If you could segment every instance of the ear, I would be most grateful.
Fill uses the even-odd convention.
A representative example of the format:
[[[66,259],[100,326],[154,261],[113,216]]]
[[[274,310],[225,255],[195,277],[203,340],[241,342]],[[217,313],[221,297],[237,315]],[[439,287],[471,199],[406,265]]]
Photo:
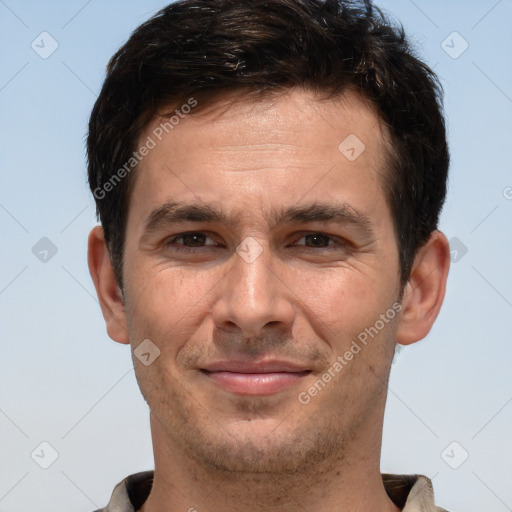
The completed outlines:
[[[88,263],[90,274],[92,278],[100,304],[109,337],[118,343],[129,344],[129,336],[127,326],[125,306],[121,291],[117,282],[104,236],[104,232],[102,226],[96,226],[91,230],[88,240]]]
[[[397,342],[403,345],[409,345],[424,338],[429,332],[440,310],[444,297],[450,261],[450,253],[448,241],[444,234],[439,231],[434,231],[424,246],[420,248],[415,258],[409,280],[405,288],[402,303],[402,312],[397,331]]]

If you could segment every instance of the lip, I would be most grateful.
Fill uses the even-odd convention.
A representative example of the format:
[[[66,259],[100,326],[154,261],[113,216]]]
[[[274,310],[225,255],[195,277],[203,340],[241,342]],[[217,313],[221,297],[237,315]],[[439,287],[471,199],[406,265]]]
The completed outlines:
[[[225,390],[236,394],[245,395],[262,396],[276,393],[296,384],[309,374],[310,370],[290,362],[278,361],[267,361],[257,363],[231,360],[215,362],[201,369],[202,373],[215,384]]]

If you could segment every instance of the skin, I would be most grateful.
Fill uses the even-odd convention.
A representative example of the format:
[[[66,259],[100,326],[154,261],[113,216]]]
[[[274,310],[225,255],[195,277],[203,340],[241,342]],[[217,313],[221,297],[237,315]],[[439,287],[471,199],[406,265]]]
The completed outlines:
[[[409,281],[401,295],[396,234],[382,185],[385,168],[385,132],[370,105],[352,91],[335,100],[321,100],[310,91],[297,88],[281,95],[257,100],[226,95],[211,111],[185,117],[140,163],[130,201],[126,235],[123,295],[117,285],[101,227],[94,228],[89,235],[89,265],[110,338],[135,348],[148,338],[161,352],[149,366],[133,357],[137,381],[149,406],[155,461],[155,480],[142,512],[222,511],[399,511],[385,492],[380,474],[381,439],[389,373],[396,343],[407,345],[426,337],[442,305],[449,264],[448,241],[436,230],[417,254]],[[248,395],[226,390],[201,369],[216,361],[237,359],[258,363],[272,359],[293,362],[308,372],[285,388],[266,395]],[[353,340],[401,299],[401,309],[306,405],[298,400],[350,347]],[[161,223],[145,233],[147,217],[162,205],[176,202],[224,209],[226,220]],[[346,213],[358,212],[356,222],[286,220],[274,225],[271,214],[290,207],[307,206],[343,205]],[[357,160],[349,161],[337,148],[349,134],[355,134],[366,146]],[[250,236],[262,254],[248,263],[236,250]],[[141,135],[141,144],[162,120],[156,118]],[[196,238],[176,236],[189,231],[199,232]]]

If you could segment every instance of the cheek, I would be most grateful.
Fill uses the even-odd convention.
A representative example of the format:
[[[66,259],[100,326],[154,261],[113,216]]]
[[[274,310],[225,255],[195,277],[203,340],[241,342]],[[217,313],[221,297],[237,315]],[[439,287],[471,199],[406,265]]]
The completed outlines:
[[[208,293],[217,279],[207,273],[186,272],[182,269],[174,268],[168,268],[160,270],[154,268],[144,271],[138,271],[135,278],[129,283],[130,306],[127,312],[135,337],[162,339],[166,340],[170,337],[178,341],[184,332],[190,332],[191,325],[195,323],[204,310]],[[177,346],[166,342],[165,346]]]
[[[390,293],[390,285],[377,275],[347,265],[346,267],[322,268],[289,266],[275,268],[283,285],[276,288],[276,293],[282,294],[283,299],[290,301],[297,312],[295,320],[298,338],[312,337],[327,343],[333,352],[343,353],[352,340],[366,328],[374,324],[381,314],[389,308],[394,298]],[[205,323],[211,314],[221,288],[215,286],[221,283],[227,267],[219,266],[199,271],[188,268],[149,266],[145,268],[141,264],[136,271],[130,273],[131,279],[126,283],[130,306],[127,310],[130,326],[130,334],[135,345],[146,338],[155,340],[162,350],[175,353],[202,329],[205,336],[211,336],[210,325]]]
[[[300,274],[293,279],[293,288],[300,300],[300,308],[307,317],[307,321],[311,325],[321,338],[328,340],[333,349],[345,347],[347,340],[354,337],[369,324],[375,322],[383,308],[385,312],[384,290],[379,290],[378,283],[354,269],[340,269],[325,269],[321,273],[317,272],[313,275]]]

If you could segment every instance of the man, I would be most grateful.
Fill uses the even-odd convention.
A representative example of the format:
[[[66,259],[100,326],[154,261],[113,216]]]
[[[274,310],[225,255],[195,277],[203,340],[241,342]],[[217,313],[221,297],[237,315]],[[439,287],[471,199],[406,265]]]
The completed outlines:
[[[436,226],[445,195],[449,159],[438,82],[430,69],[411,54],[403,33],[367,2],[304,0],[182,0],[168,6],[140,27],[110,61],[104,86],[91,115],[88,140],[89,179],[101,224],[89,235],[89,266],[111,339],[131,346],[137,381],[149,406],[156,469],[128,477],[116,486],[106,512],[243,511],[443,511],[435,506],[431,482],[426,476],[380,474],[380,455],[387,384],[396,344],[409,345],[427,336],[443,302],[449,263],[449,243]]]

